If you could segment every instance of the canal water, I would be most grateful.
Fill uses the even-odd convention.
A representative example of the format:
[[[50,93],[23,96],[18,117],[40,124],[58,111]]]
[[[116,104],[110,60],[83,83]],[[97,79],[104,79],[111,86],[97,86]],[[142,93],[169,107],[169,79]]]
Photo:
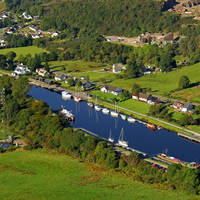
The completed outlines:
[[[95,111],[94,108],[88,108],[87,102],[83,101],[79,103],[75,103],[73,99],[69,100],[63,100],[60,94],[35,86],[31,86],[28,95],[45,102],[55,111],[60,110],[62,104],[66,109],[71,110],[75,117],[75,122],[71,124],[73,127],[82,128],[86,129],[95,133],[105,138],[108,138],[111,129],[112,136],[115,140],[115,143],[117,143],[122,127],[124,130],[124,139],[128,141],[129,147],[142,151],[150,155],[155,155],[159,153],[166,153],[171,156],[175,157],[188,162],[194,161],[200,163],[200,145],[184,139],[177,136],[177,134],[173,132],[164,129],[160,130],[153,131],[149,129],[143,124],[136,122],[132,124],[126,121],[122,120],[120,116],[118,118],[114,118],[109,115],[102,114],[102,111]]]

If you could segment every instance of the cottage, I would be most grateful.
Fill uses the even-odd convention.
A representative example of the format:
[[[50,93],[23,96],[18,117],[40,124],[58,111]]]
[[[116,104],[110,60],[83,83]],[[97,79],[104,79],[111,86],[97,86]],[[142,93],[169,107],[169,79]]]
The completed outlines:
[[[55,32],[51,34],[52,39],[53,38],[58,36],[58,34],[59,33]]]
[[[190,112],[194,109],[194,105],[190,103],[187,103],[183,104],[180,110],[183,112]]]
[[[82,84],[82,89],[84,90],[88,90],[92,88],[93,86],[93,84],[89,82],[85,82],[87,83]]]
[[[37,68],[36,71],[37,74],[43,77],[49,74],[47,71],[42,68]]]
[[[122,93],[122,89],[121,88],[113,87],[115,86],[106,85],[104,86],[99,90],[102,92],[106,93],[110,93],[114,95],[118,95]]]
[[[139,100],[139,95],[135,93],[132,95],[132,99],[137,100]]]
[[[30,71],[26,65],[22,65],[24,64],[22,63],[18,65],[17,66],[12,74],[12,76],[15,76],[13,77],[18,76],[19,76],[23,75],[27,73],[30,73]]]
[[[64,74],[56,74],[54,79],[57,81],[65,81],[67,78],[68,77]]]
[[[122,63],[116,63],[118,64],[113,64],[112,68],[112,72],[115,73],[119,73],[123,70],[121,69],[124,69],[124,67]]]
[[[27,15],[25,12],[21,15],[26,19],[28,20],[32,19],[32,16],[31,15]]]
[[[150,94],[143,93],[139,93],[139,100],[145,102],[147,102],[151,100],[152,99],[152,95]]]

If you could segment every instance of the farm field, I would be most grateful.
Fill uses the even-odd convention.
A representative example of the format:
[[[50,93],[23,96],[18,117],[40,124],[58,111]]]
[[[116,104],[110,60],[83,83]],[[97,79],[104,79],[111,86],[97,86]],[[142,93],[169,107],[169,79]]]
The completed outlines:
[[[20,56],[18,55],[24,55],[31,54],[33,57],[35,54],[44,53],[42,52],[47,52],[47,51],[41,48],[40,48],[33,46],[29,46],[25,47],[21,47],[13,48],[0,49],[0,54],[5,54],[11,51],[14,51],[15,52],[17,56],[16,59]]]
[[[61,154],[46,152],[46,150],[37,150],[33,151],[27,151],[7,153],[0,155],[0,186],[1,188],[0,199],[5,200],[28,200],[39,200],[37,199],[46,200],[62,200],[71,199],[76,200],[83,199],[81,200],[100,199],[130,200],[158,200],[162,199],[165,200],[172,199],[181,200],[198,199],[197,196],[192,195],[188,195],[180,191],[179,192],[164,190],[159,190],[150,185],[144,184],[118,174],[112,170],[107,170],[100,166],[92,164],[86,164],[77,160]]]
[[[179,80],[181,76],[185,75],[189,77],[191,83],[196,83],[200,81],[200,72],[199,67],[200,69],[200,63],[196,63],[198,64],[187,66],[177,70],[177,69],[167,73],[152,74],[143,76],[139,78],[131,79],[118,79],[114,80],[111,84],[112,85],[120,87],[127,89],[131,89],[133,84],[135,83],[139,84],[142,88],[150,88],[152,89],[152,93],[156,94],[165,95],[171,91],[175,89],[177,89]]]
[[[194,87],[186,89],[179,91],[176,92],[172,94],[172,97],[179,98],[184,100],[187,101],[200,103],[200,88],[199,86],[195,86],[197,87]]]
[[[75,73],[82,72],[91,71],[98,70],[98,71],[103,69],[104,68],[108,66],[105,64],[98,63],[92,62],[87,62],[80,60],[70,60],[68,61],[53,61],[49,62],[49,63],[51,70],[52,71],[56,71],[68,73],[77,72]]]

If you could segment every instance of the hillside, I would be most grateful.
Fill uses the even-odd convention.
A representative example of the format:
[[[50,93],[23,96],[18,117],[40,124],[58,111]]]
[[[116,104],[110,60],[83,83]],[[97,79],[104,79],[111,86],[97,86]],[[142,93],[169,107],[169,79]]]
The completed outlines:
[[[195,199],[195,196],[188,195],[183,192],[176,193],[176,192],[164,190],[159,190],[150,185],[140,183],[124,176],[118,174],[113,171],[108,170],[97,165],[89,164],[85,164],[69,157],[65,155],[54,153],[48,153],[44,151],[30,151],[7,153],[1,155],[0,160],[0,186],[1,188],[0,199],[5,200],[28,200],[36,200],[40,199],[47,200],[64,200],[69,199],[78,200],[100,199],[98,200],[111,199],[119,200],[123,199],[126,200],[130,199],[134,200],[138,199],[147,200],[161,200],[159,199],[168,200],[174,199],[178,200]]]
[[[43,15],[42,25],[44,29],[66,30],[66,32],[78,32],[83,35],[97,33],[102,34],[134,36],[147,31],[152,32],[157,32],[162,31],[166,32],[173,31],[173,32],[178,30],[183,22],[178,15],[173,14],[166,12],[162,12],[162,3],[157,1],[147,0],[139,1],[141,0],[128,0],[124,1],[118,0],[110,0],[108,1],[104,0],[100,1],[90,0],[82,0],[72,1],[74,0],[65,1],[61,0],[57,1],[48,1],[48,0],[29,2],[31,1],[24,0],[13,2],[6,0],[6,4],[9,9],[14,9],[18,7],[23,10],[28,9],[32,15],[39,14]]]

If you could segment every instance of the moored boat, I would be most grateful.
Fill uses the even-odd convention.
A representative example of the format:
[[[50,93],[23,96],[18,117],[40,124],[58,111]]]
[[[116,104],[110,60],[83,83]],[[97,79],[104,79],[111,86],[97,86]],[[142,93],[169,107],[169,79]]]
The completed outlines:
[[[88,101],[87,105],[92,108],[93,107],[93,103],[89,102]]]
[[[60,115],[64,118],[70,121],[74,121],[75,119],[74,115],[69,111],[62,106],[60,111],[59,112]]]
[[[114,111],[111,111],[110,113],[112,117],[118,117],[119,113]]]
[[[111,129],[110,131],[108,141],[112,143],[114,142],[114,138],[112,138],[111,133]]]
[[[62,93],[61,94],[63,99],[71,99],[71,95],[72,97],[71,93],[70,93],[66,91],[62,91]]]
[[[121,118],[124,120],[128,119],[127,118],[127,116],[123,114],[120,114]]]
[[[166,154],[161,153],[157,155],[158,158],[162,160],[169,161],[167,162],[171,163],[182,164],[180,165],[185,166],[191,168],[199,168],[200,166],[200,164],[198,164],[195,162],[187,162],[181,161],[181,160],[171,156],[167,156]]]
[[[156,125],[148,123],[146,126],[148,128],[154,131],[156,130]]]
[[[107,114],[109,114],[110,111],[108,110],[110,109],[104,108],[102,109],[102,113]]]
[[[74,101],[76,102],[80,102],[81,100],[81,98],[77,96],[74,96]]]
[[[124,130],[122,127],[121,131],[118,141],[119,142],[115,145],[120,146],[126,148],[128,147],[128,142],[124,140]]]
[[[159,126],[157,126],[158,131],[159,130],[163,129],[163,127]]]
[[[98,105],[95,105],[94,107],[96,111],[100,111],[101,109],[102,108]]]
[[[128,117],[127,120],[129,123],[135,123],[136,120],[133,118],[132,117]]]

